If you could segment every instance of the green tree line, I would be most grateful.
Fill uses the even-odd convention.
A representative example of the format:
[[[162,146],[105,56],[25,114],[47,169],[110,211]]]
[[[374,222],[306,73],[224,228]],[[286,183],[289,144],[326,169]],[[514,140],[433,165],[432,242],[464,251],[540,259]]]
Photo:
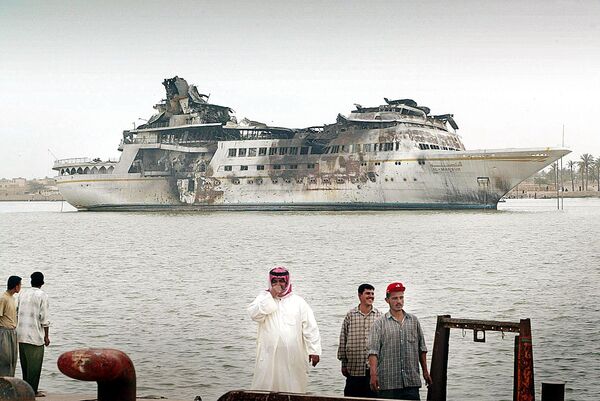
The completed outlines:
[[[574,191],[600,190],[600,157],[595,157],[589,153],[585,153],[575,160],[569,160],[563,163],[563,167],[560,171],[560,161],[558,161],[545,170],[538,173],[534,176],[534,183],[544,185],[554,185],[558,173],[559,185],[562,176],[562,184],[565,190]]]

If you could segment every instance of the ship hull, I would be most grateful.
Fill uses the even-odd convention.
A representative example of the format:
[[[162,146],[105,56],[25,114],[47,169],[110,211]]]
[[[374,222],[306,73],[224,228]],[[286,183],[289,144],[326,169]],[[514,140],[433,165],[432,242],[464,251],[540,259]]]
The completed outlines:
[[[196,211],[225,210],[305,211],[334,210],[496,209],[499,199],[522,181],[569,152],[565,149],[540,148],[519,150],[508,149],[477,151],[395,154],[384,160],[379,160],[376,169],[332,171],[322,170],[318,172],[272,172],[261,175],[195,176],[188,179],[194,181],[194,191],[183,191],[177,179],[169,176],[157,177],[145,177],[140,174],[128,174],[97,176],[74,175],[58,177],[57,183],[64,198],[79,210],[100,211],[152,211],[169,210]],[[198,189],[207,178],[218,183],[205,189]]]

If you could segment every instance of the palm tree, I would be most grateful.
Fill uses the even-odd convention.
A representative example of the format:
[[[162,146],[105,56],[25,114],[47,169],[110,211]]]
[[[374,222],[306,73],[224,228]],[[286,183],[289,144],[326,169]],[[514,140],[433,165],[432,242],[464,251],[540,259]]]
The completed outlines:
[[[583,179],[583,174],[585,174],[585,183],[584,187],[586,191],[587,189],[588,185],[588,171],[590,163],[593,161],[593,156],[590,154],[586,153],[582,155],[581,154],[580,163],[580,168],[583,167],[582,176],[582,181]]]
[[[596,185],[597,183],[596,190],[599,191],[600,191],[600,156],[598,156],[594,162],[594,164],[596,167]]]
[[[572,186],[572,192],[574,192],[574,184],[573,167],[574,167],[576,163],[572,160],[571,159],[568,163],[568,164],[570,171],[570,175]]]

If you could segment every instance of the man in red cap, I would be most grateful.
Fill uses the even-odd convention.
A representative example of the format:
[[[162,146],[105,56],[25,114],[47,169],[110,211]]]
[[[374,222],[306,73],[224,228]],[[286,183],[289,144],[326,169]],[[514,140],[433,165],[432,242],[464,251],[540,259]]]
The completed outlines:
[[[368,340],[371,390],[376,391],[379,398],[394,399],[420,400],[419,390],[421,383],[419,372],[419,364],[423,372],[423,377],[427,384],[431,385],[431,378],[428,371],[426,359],[427,350],[422,330],[417,317],[403,311],[405,286],[399,282],[389,284],[386,291],[386,301],[391,309],[384,316],[373,324]]]

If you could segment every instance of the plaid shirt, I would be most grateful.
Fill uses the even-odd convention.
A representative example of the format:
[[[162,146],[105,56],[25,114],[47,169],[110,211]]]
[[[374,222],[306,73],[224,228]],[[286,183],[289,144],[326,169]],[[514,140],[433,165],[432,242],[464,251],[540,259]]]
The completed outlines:
[[[369,347],[369,355],[377,355],[377,370],[380,388],[381,390],[398,389],[408,387],[421,387],[419,358],[419,354],[427,350],[421,326],[416,316],[406,313],[403,321],[399,322],[388,312],[380,319],[375,322],[370,332],[368,343]]]
[[[341,329],[337,357],[342,363],[342,368],[347,368],[350,376],[365,376],[365,372],[368,365],[367,340],[371,327],[376,319],[380,318],[381,314],[376,308],[372,308],[370,312],[364,315],[357,306],[347,313]]]

